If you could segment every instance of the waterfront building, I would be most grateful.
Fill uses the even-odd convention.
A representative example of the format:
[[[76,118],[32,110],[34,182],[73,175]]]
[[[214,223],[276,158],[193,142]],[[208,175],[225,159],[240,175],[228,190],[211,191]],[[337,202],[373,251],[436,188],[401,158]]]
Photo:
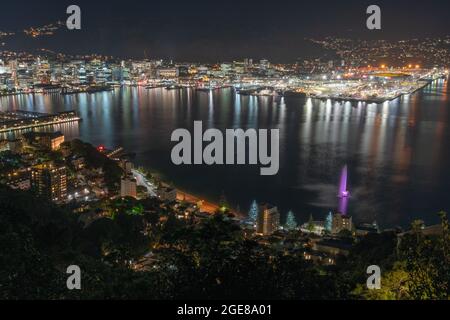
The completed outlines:
[[[197,69],[197,74],[200,75],[208,75],[209,73],[209,68],[205,66],[199,66]]]
[[[1,67],[0,65],[0,90],[4,90],[11,89],[15,86],[13,85],[12,87],[11,84],[14,84],[13,77],[11,70],[9,68]]]
[[[160,78],[164,79],[177,78],[179,75],[179,69],[175,67],[176,68],[159,68],[157,71],[157,77]]]
[[[87,73],[85,68],[84,67],[80,67],[82,68],[78,69],[78,82],[81,84],[87,84]]]
[[[124,175],[121,179],[121,194],[120,192],[121,197],[130,197],[137,198],[137,184],[136,179],[133,178],[132,175]]]
[[[189,65],[177,65],[178,71],[179,76],[182,77],[188,77],[189,75],[189,69],[190,69]]]
[[[48,83],[50,82],[50,75],[51,71],[50,70],[50,66],[46,60],[41,60],[39,56],[35,62],[34,61],[33,68],[33,85]]]
[[[239,61],[234,61],[233,63],[233,67],[232,71],[236,74],[242,74],[246,72],[247,64],[245,62]]]
[[[331,233],[333,234],[337,234],[344,230],[352,231],[352,218],[341,214],[337,213],[333,215]]]
[[[230,63],[222,63],[220,67],[221,71],[221,75],[224,76],[228,76],[231,72],[232,68],[232,64]]]
[[[66,166],[57,165],[52,163],[44,163],[33,167],[31,173],[31,187],[38,195],[55,202],[62,202],[66,200],[67,196],[67,181]]]
[[[270,235],[279,229],[280,221],[280,215],[277,208],[278,207],[268,204],[261,205],[256,225],[256,233],[264,235]]]
[[[127,85],[131,84],[130,71],[130,69],[126,67],[125,66],[124,62],[122,62],[122,66],[120,69],[120,82]]]
[[[177,197],[177,191],[175,188],[169,187],[161,187],[159,190],[159,196],[161,200],[169,202],[173,202],[176,201]]]
[[[265,70],[269,69],[270,65],[269,61],[265,59],[261,59],[263,60],[260,60],[260,66],[259,66],[261,70]]]
[[[64,143],[65,139],[64,135],[60,132],[56,132],[31,132],[25,135],[25,136],[31,143],[35,143],[41,146],[46,149],[53,151],[61,149],[60,148],[62,143]]]

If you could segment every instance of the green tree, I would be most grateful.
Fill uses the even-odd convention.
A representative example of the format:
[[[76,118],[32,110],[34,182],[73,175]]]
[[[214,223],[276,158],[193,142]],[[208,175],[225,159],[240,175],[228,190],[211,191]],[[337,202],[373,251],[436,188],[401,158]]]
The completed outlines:
[[[256,200],[254,200],[251,205],[248,216],[250,222],[256,223],[259,212],[258,204],[257,204]]]
[[[296,223],[295,217],[292,211],[289,211],[287,215],[286,222],[286,229],[289,230],[295,230],[297,227],[297,221]]]
[[[397,262],[392,270],[387,271],[382,274],[381,283],[381,288],[378,290],[368,290],[366,283],[358,284],[356,288],[353,292],[354,295],[361,297],[367,300],[409,300],[412,298],[409,293],[410,289],[408,285],[409,274],[406,268],[405,263]]]
[[[333,217],[332,212],[329,212],[329,213],[326,218],[325,225],[325,231],[329,233],[331,233],[332,229]]]
[[[450,282],[450,270],[448,256],[449,236],[448,225],[448,221],[446,213],[440,212],[441,222],[441,233],[438,235],[426,235],[423,231],[423,221],[413,221],[411,232],[403,236],[399,247],[399,257],[405,261],[407,270],[409,271],[408,283],[409,293],[412,298],[417,300],[428,299],[448,299],[450,296],[449,286]]]
[[[311,214],[308,221],[307,228],[308,231],[313,232],[315,230],[315,226],[312,214]]]

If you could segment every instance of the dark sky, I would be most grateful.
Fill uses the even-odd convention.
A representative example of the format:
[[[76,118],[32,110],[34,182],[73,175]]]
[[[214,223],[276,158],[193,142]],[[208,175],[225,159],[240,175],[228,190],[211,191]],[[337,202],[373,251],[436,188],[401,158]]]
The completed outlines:
[[[18,31],[30,26],[37,26],[60,20],[66,21],[66,7],[71,4],[80,5],[82,12],[82,31],[65,31],[50,39],[26,39],[20,36],[7,44],[12,48],[45,47],[63,52],[112,54],[117,56],[144,57],[144,50],[148,56],[193,61],[215,61],[246,57],[260,58],[265,57],[275,61],[292,61],[297,57],[311,54],[315,49],[302,40],[306,37],[340,36],[369,39],[376,38],[400,39],[450,34],[450,0],[407,1],[401,0],[379,1],[367,1],[343,0],[339,1],[265,0],[227,0],[193,0],[189,1],[167,0],[123,0],[119,1],[89,0],[2,1],[0,13],[0,31]],[[382,10],[382,31],[369,31],[366,27],[366,7],[371,4],[378,4]]]

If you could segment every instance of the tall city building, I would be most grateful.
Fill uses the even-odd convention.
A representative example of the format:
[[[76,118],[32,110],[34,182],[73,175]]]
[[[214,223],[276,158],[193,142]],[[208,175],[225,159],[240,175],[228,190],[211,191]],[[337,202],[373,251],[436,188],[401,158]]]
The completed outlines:
[[[260,60],[260,68],[261,70],[265,70],[269,69],[270,65],[270,62],[268,60],[264,59]]]
[[[136,179],[134,179],[132,175],[129,174],[125,175],[121,178],[121,197],[131,197],[136,198],[137,196],[137,184]]]
[[[279,227],[280,223],[280,215],[278,211],[277,207],[269,204],[263,204],[260,208],[259,214],[257,218],[256,229],[256,233],[264,235],[270,235],[277,231]]]
[[[64,166],[56,165],[52,163],[44,163],[33,167],[31,173],[31,188],[40,196],[52,201],[57,202],[64,202],[67,198],[67,180],[66,167]]]
[[[127,160],[123,160],[121,163],[121,166],[125,173],[125,175],[131,175],[132,173],[133,167],[133,163],[131,161]]]
[[[87,73],[85,68],[84,67],[80,67],[82,68],[78,69],[78,82],[81,84],[86,84],[87,82]]]

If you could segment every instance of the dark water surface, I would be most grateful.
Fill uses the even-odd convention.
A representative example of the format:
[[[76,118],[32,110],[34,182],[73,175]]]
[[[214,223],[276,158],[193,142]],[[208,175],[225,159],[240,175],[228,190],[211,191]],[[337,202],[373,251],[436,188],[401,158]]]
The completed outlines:
[[[56,127],[70,138],[78,137],[95,145],[103,144],[109,147],[120,145],[136,153],[135,163],[155,169],[179,187],[213,200],[218,200],[223,190],[228,201],[235,207],[239,205],[242,211],[247,211],[252,199],[276,204],[284,216],[291,208],[300,222],[306,221],[311,213],[317,219],[323,219],[330,210],[336,210],[339,177],[342,166],[348,164],[350,197],[348,212],[358,222],[378,222],[382,227],[407,226],[413,219],[420,218],[429,223],[438,222],[436,211],[450,209],[450,114],[449,83],[441,79],[421,91],[384,104],[346,103],[294,98],[249,97],[236,95],[231,88],[209,94],[188,89],[180,90],[125,88],[103,93],[70,95],[25,95],[0,98],[0,111],[20,109],[42,112],[52,112],[76,109],[84,120],[77,125],[69,124]],[[178,128],[192,128],[195,120],[202,120],[204,129],[213,127],[223,130],[227,128],[280,128],[280,170],[277,176],[259,176],[259,166],[176,166],[171,163],[170,152],[175,143],[169,142],[172,131]]]

